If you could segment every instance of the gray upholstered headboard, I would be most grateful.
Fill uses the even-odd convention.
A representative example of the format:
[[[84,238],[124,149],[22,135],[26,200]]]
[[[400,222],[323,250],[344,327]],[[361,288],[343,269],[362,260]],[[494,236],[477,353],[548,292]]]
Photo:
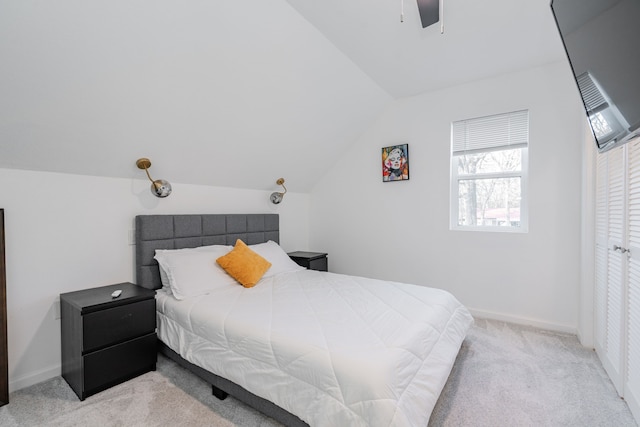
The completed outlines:
[[[217,244],[226,245],[234,245],[238,238],[249,244],[263,243],[271,239],[279,244],[279,214],[204,214],[202,215],[141,215],[135,217],[136,250],[136,285],[151,289],[158,289],[162,287],[158,265],[154,257],[156,249],[177,249]]]

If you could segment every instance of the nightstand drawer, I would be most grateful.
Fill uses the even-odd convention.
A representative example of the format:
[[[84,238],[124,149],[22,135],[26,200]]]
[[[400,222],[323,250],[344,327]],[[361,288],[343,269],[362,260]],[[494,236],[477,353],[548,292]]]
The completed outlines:
[[[154,369],[157,361],[157,338],[155,332],[144,336],[94,352],[83,357],[84,369],[84,392],[85,396],[107,388],[139,374]]]
[[[308,266],[307,268],[311,270],[323,271],[327,271],[328,269],[328,262],[327,257],[323,257],[321,258],[320,258],[309,260]]]
[[[124,341],[130,338],[139,336],[147,333],[154,332],[156,327],[155,318],[155,299],[149,299],[108,309],[87,314],[82,316],[83,328],[83,347],[82,352],[84,353]]]

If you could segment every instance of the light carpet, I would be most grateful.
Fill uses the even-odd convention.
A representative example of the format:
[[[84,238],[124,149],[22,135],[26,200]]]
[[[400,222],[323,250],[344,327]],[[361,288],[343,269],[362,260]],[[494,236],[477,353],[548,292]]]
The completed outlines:
[[[581,346],[575,336],[495,321],[477,319],[462,347],[446,386],[433,412],[429,426],[473,427],[528,426],[609,426],[616,427],[637,426],[625,402],[618,396],[594,352]],[[62,378],[58,377],[12,393],[9,404],[0,409],[0,426],[212,426],[273,427],[281,425],[230,397],[222,402],[212,396],[210,386],[168,359],[159,355],[157,371],[151,372],[92,396],[81,402]]]

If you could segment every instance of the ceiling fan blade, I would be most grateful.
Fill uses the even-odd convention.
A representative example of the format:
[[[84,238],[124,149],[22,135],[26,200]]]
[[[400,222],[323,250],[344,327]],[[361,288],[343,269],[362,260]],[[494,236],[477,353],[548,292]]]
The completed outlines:
[[[417,0],[420,16],[422,23],[422,27],[425,28],[439,21],[439,0]]]

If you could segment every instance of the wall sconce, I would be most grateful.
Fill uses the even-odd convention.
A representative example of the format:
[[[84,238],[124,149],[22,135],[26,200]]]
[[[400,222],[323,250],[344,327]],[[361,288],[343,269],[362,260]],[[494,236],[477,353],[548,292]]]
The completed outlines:
[[[171,194],[172,190],[171,184],[167,181],[162,179],[154,180],[151,177],[147,169],[151,166],[150,160],[146,158],[141,158],[136,161],[136,166],[140,169],[144,169],[148,177],[151,182],[151,190],[152,194],[159,198],[163,198],[168,196]]]
[[[284,189],[284,192],[274,192],[270,195],[270,199],[273,204],[278,204],[282,202],[284,196],[287,191],[286,187],[284,186],[284,182],[285,182],[284,178],[279,178],[276,182],[277,185],[281,185]]]

